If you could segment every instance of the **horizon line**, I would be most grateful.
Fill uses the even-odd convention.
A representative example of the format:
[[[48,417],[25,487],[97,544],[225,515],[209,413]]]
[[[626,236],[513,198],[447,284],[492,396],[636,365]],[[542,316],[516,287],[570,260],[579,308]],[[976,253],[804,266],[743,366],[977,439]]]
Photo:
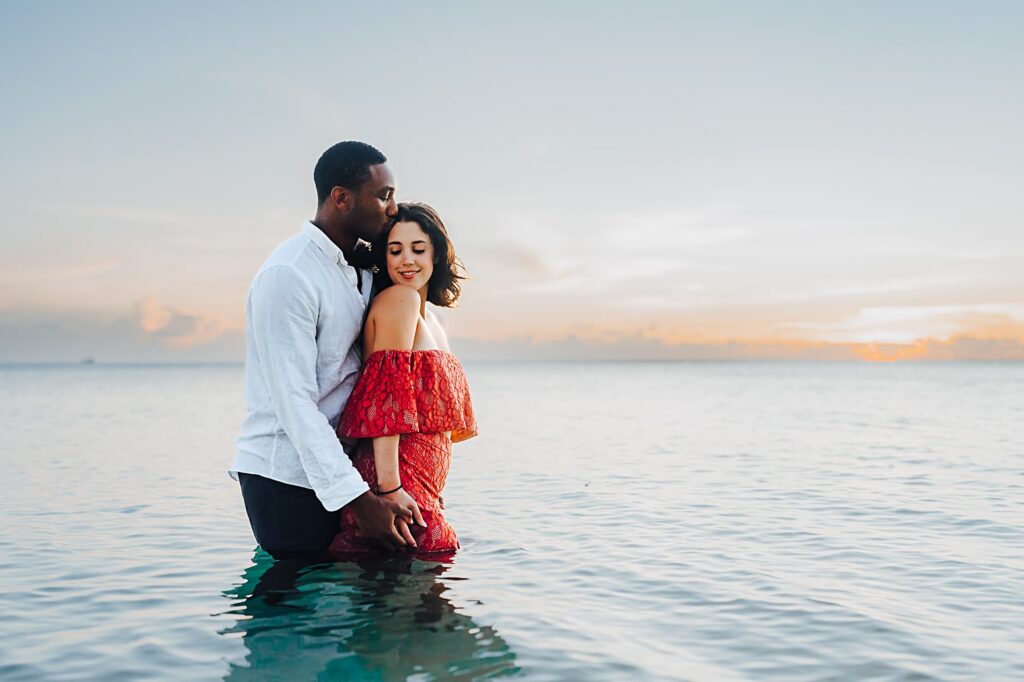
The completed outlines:
[[[682,358],[520,358],[474,358],[461,361],[467,364],[475,365],[522,364],[702,364],[719,363],[752,364],[825,364],[900,365],[982,364],[1024,364],[1024,358],[907,358],[882,361],[858,357],[836,358],[793,357],[787,358],[734,357]],[[194,361],[182,360],[138,361],[120,360],[104,361],[96,360],[92,362],[72,361],[0,361],[0,368],[84,368],[97,367],[116,368],[139,367],[245,367],[245,361]]]

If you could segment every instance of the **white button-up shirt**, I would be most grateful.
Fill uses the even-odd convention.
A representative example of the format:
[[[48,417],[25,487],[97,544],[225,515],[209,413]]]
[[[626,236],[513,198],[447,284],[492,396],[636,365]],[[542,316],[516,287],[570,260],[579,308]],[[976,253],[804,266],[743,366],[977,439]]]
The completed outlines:
[[[347,263],[339,248],[318,228],[307,221],[300,233],[283,242],[266,260],[251,283],[247,303],[245,392],[248,409],[237,444],[237,453],[230,474],[248,473],[313,490],[327,511],[337,510],[369,488],[354,468],[334,431],[361,369],[361,354],[358,342],[369,300],[372,280],[369,270],[358,271]],[[356,285],[361,275],[362,293]]]

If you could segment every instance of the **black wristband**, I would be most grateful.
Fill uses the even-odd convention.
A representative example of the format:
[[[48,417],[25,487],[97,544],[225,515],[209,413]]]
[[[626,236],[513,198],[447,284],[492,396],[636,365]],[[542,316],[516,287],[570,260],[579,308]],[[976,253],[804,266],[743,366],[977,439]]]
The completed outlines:
[[[377,493],[379,495],[385,495],[390,494],[402,489],[402,485],[400,484],[399,483],[398,487],[388,491],[382,491],[378,490]]]

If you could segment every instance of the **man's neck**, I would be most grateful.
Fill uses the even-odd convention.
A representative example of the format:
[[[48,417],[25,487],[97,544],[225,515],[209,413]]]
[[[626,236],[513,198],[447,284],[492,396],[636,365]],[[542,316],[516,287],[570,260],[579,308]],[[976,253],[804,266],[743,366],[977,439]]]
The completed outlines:
[[[332,229],[326,226],[323,221],[315,216],[310,222],[324,233],[340,250],[348,263],[352,263],[356,243],[356,239],[341,228],[336,227]]]

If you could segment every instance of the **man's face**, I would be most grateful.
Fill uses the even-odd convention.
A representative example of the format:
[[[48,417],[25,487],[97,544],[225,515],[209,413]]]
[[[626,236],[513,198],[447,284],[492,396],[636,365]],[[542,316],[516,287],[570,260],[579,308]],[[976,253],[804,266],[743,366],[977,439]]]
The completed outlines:
[[[397,213],[397,206],[395,200],[395,181],[389,166],[386,163],[370,166],[370,177],[360,187],[351,216],[352,225],[356,236],[370,242],[376,241],[390,224]]]

